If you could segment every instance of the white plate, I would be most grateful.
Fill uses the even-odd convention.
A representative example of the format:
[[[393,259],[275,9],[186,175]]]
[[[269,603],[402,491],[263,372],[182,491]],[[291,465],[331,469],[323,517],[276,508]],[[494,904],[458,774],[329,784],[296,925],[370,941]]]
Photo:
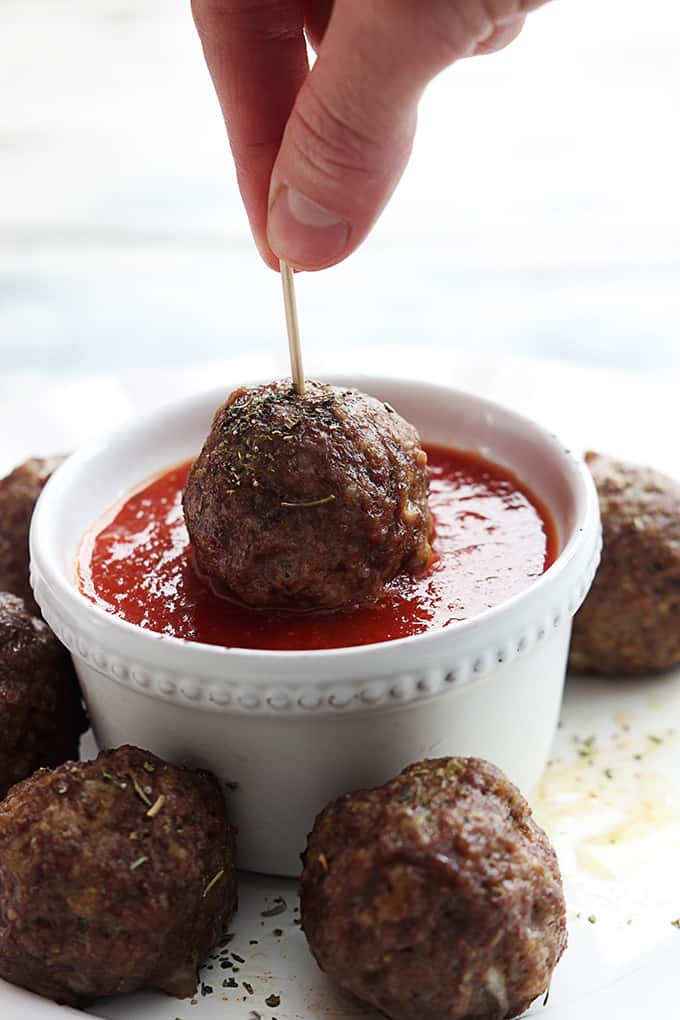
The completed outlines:
[[[678,1015],[678,968],[680,932],[672,923],[680,914],[680,670],[663,676],[632,681],[569,678],[562,719],[551,763],[533,799],[536,815],[552,837],[560,857],[569,909],[570,946],[557,970],[547,1005],[537,1002],[529,1012],[554,1020],[598,1020],[637,1017],[668,1019]],[[255,1020],[348,1020],[379,1017],[336,989],[315,967],[298,924],[296,883],[257,876],[241,876],[239,908],[228,941],[204,967],[201,988],[194,1000],[177,1000],[152,992],[101,1001],[87,1011],[91,1016],[111,1020]],[[612,378],[593,370],[534,362],[487,362],[440,352],[436,362],[438,376],[448,361],[448,379],[512,404],[557,427],[569,441],[643,459],[680,474],[676,444],[679,416],[676,403],[669,405],[667,385]],[[0,1020],[64,1020],[82,1015],[0,982]],[[20,434],[26,447],[25,421],[3,419],[3,431]],[[186,380],[169,377],[162,387],[166,399],[186,386]],[[145,387],[137,381],[126,389],[130,406],[139,405]],[[392,361],[395,373],[410,366],[397,350]],[[205,370],[205,385],[214,383],[215,368]],[[661,407],[665,407],[666,428],[659,426]],[[200,387],[204,379],[196,372],[191,381]],[[372,354],[368,352],[362,366],[368,372]],[[279,996],[279,1005],[266,1004],[269,996]],[[60,440],[57,421],[49,434]],[[631,414],[630,396],[635,395],[635,414]],[[69,420],[69,439],[75,430]]]

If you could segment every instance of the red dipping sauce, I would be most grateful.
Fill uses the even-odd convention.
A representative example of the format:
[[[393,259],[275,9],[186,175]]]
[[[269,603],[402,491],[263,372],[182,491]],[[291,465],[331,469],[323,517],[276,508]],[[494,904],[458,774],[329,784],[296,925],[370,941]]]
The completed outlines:
[[[309,650],[356,646],[396,639],[448,626],[501,603],[529,586],[553,562],[557,551],[556,531],[545,509],[510,473],[476,456],[426,444],[431,475],[430,505],[435,519],[434,560],[428,571],[418,576],[402,575],[390,582],[381,594],[341,610],[318,612],[251,609],[217,596],[195,573],[180,499],[191,462],[175,467],[149,482],[113,510],[106,523],[84,539],[79,562],[79,589],[93,602],[113,614],[146,629],[184,639],[228,647],[277,650]]]

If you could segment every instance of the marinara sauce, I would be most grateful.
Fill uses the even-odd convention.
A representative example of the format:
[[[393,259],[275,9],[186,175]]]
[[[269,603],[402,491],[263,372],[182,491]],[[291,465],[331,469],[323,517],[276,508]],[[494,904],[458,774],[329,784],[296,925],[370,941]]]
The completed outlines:
[[[249,608],[216,595],[194,570],[188,533],[183,518],[181,498],[191,462],[172,468],[134,492],[84,539],[79,562],[79,589],[96,605],[145,629],[188,640],[229,647],[278,650],[309,650],[355,646],[401,638],[448,626],[488,609],[526,588],[555,560],[557,542],[554,527],[545,509],[510,473],[473,455],[438,446],[426,445],[431,476],[430,503],[435,522],[434,559],[427,571],[418,576],[403,574],[388,583],[381,593],[349,607],[331,611],[294,611]]]

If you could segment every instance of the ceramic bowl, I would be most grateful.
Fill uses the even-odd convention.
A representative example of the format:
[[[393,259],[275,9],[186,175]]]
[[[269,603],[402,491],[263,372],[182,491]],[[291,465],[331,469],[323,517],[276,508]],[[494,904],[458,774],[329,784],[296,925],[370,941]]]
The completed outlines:
[[[76,556],[83,533],[113,504],[149,476],[198,453],[215,410],[240,380],[142,417],[68,460],[47,485],[36,509],[31,532],[32,583],[45,619],[72,653],[97,740],[105,748],[131,742],[177,763],[208,768],[224,783],[231,817],[239,832],[239,864],[246,869],[286,875],[297,875],[308,832],[319,809],[341,792],[386,781],[412,760],[441,755],[477,755],[494,761],[528,794],[547,760],[560,708],[572,619],[590,587],[599,558],[600,528],[597,493],[586,467],[553,436],[525,418],[477,396],[442,387],[385,378],[342,377],[330,381],[358,387],[389,402],[418,427],[424,440],[475,452],[513,471],[551,511],[557,528],[560,552],[555,562],[529,588],[496,607],[445,629],[377,645],[324,651],[271,652],[209,646],[151,633],[110,615],[79,593],[75,578]]]

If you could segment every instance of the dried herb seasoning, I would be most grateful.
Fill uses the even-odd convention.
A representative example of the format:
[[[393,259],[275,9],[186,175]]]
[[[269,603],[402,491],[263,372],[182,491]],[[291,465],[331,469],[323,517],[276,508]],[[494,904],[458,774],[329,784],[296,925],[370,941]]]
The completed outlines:
[[[146,813],[146,816],[150,818],[154,818],[160,811],[165,803],[165,799],[166,799],[164,795],[160,795]]]
[[[280,915],[286,911],[287,907],[286,901],[281,897],[276,897],[273,902],[273,906],[261,912],[261,917],[269,918]]]
[[[146,807],[151,807],[152,803],[148,796],[135,777],[131,776],[133,787],[135,794],[148,806]]]
[[[205,887],[202,894],[202,898],[206,898],[211,890],[224,875],[225,873],[224,869],[222,868],[212,877]]]

